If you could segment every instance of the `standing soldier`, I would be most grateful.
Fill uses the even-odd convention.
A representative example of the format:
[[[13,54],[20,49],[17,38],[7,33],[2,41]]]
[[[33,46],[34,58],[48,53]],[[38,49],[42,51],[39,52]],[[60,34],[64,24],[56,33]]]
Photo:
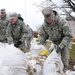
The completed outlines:
[[[34,35],[33,34],[33,30],[28,26],[30,25],[27,25],[29,37],[26,38],[25,43],[25,47],[26,45],[29,49],[31,45],[31,43],[30,45],[31,39],[32,39]]]
[[[6,10],[5,9],[1,9],[0,14],[0,42],[5,43],[7,43],[6,32],[7,27],[9,22],[6,17]]]
[[[16,13],[12,13],[10,16],[10,22],[7,28],[7,39],[9,44],[12,44],[13,43],[15,47],[20,48],[24,53],[25,51],[25,42],[24,44],[25,39],[27,36],[28,32],[26,27],[23,21],[22,21],[18,19],[18,15]]]
[[[56,46],[56,51],[57,53],[61,53],[61,58],[63,62],[64,66],[64,70],[68,69],[69,63],[69,45],[72,39],[71,31],[70,31],[68,23],[62,19],[56,14],[55,14],[51,8],[50,7],[46,7],[46,8],[42,10],[42,14],[44,15],[44,22],[40,29],[40,32],[39,33],[41,37],[40,42],[42,45],[50,36],[50,38],[52,41],[57,47]]]

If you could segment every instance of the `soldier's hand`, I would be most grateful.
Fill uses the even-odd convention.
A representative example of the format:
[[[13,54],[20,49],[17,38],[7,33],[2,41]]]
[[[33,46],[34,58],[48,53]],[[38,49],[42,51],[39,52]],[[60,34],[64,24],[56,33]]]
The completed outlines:
[[[20,41],[18,41],[17,44],[18,45],[22,44],[22,42]]]
[[[56,51],[57,53],[61,53],[62,49],[58,46],[57,45]]]
[[[14,44],[14,46],[18,48],[19,46],[20,45]]]
[[[22,42],[20,41],[19,41],[15,44],[13,45],[18,48],[20,44],[21,46]]]

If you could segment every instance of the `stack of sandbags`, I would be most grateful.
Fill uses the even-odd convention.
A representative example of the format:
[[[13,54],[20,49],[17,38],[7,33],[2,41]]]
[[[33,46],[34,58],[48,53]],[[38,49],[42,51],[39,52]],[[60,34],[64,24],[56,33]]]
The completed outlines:
[[[2,65],[5,67],[7,67],[7,71],[10,71],[11,69],[12,74],[10,74],[10,75],[14,74],[12,75],[33,75],[33,69],[27,58],[24,53],[17,48],[16,48],[12,45],[4,44],[0,43],[0,58],[2,61]],[[0,72],[1,73],[1,70]],[[2,75],[3,74],[1,74],[1,75]],[[6,75],[7,75],[7,74],[6,73]]]
[[[34,69],[35,73],[35,75],[42,75],[43,64],[47,57],[48,51],[46,47],[42,45],[36,45],[38,44],[34,45],[35,44],[31,45],[30,50],[30,52],[28,53],[26,53],[26,55]]]

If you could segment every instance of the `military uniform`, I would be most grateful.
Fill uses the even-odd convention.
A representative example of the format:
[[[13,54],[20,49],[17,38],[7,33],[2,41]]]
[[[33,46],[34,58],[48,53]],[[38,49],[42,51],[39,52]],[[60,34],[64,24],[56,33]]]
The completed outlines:
[[[5,16],[1,17],[3,16],[0,16],[0,42],[5,43],[7,43],[6,32],[7,27],[9,23],[9,22],[6,17],[6,14]],[[6,13],[5,10],[6,9],[1,9],[1,13]]]
[[[41,37],[40,42],[41,44],[45,43],[45,42],[49,37],[55,45],[59,46],[62,50],[61,54],[62,58],[63,64],[67,66],[69,65],[69,47],[68,47],[72,39],[71,31],[70,30],[67,22],[59,17],[57,14],[55,17],[54,23],[50,24],[45,20],[43,24],[40,29],[40,32],[39,33]],[[52,10],[51,11],[52,13]],[[46,11],[45,10],[45,12],[46,12]],[[49,10],[49,12],[50,12],[50,11]]]
[[[24,23],[24,22],[18,19],[15,24],[13,24],[10,22],[7,29],[7,39],[9,44],[15,43],[14,44],[18,42],[16,41],[21,41],[22,43],[19,47],[24,53],[25,51],[25,42],[24,44],[25,39],[28,35],[27,36],[28,32],[26,27]]]
[[[25,46],[27,46],[29,48],[30,48],[30,44],[31,40],[33,37],[33,31],[27,24],[28,32],[29,37],[26,38],[25,43],[26,41]]]

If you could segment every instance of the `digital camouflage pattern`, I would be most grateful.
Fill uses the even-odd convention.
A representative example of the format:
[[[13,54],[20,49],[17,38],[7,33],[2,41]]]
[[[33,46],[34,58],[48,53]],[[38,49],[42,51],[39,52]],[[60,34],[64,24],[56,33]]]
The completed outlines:
[[[31,45],[31,43],[30,45],[31,40],[33,37],[34,36],[32,28],[29,27],[29,25],[27,25],[28,31],[29,38],[28,36],[25,41],[25,47],[26,45],[29,49]]]
[[[40,29],[40,32],[39,33],[41,37],[40,42],[41,44],[45,43],[45,42],[49,37],[51,41],[56,45],[57,45],[62,49],[61,56],[64,66],[67,65],[65,66],[69,66],[69,47],[70,45],[69,44],[71,43],[72,39],[71,31],[70,30],[68,22],[67,22],[59,17],[60,16],[55,16],[55,21],[52,25],[48,24],[45,20],[44,22]]]
[[[24,43],[26,38],[28,37],[28,31],[26,26],[23,21],[22,21],[18,19],[16,23],[15,24],[11,24],[11,21],[9,24],[7,30],[7,39],[9,44],[14,43],[14,44],[18,41],[22,41],[22,45],[21,43],[20,48],[24,53],[25,51],[25,43]]]
[[[7,16],[3,17],[0,16],[0,42],[5,43],[7,43],[6,32],[7,27],[9,23],[9,22],[6,17]]]
[[[65,46],[68,46],[72,39],[71,30],[70,32],[69,24],[65,21],[57,16],[56,17],[55,22],[51,25],[50,25],[45,22],[43,24],[41,28],[40,29],[40,33],[38,34],[40,34],[42,38],[41,38],[40,42],[43,44],[46,40],[47,39],[50,37],[50,38],[54,44],[59,45],[59,46],[62,50]]]

